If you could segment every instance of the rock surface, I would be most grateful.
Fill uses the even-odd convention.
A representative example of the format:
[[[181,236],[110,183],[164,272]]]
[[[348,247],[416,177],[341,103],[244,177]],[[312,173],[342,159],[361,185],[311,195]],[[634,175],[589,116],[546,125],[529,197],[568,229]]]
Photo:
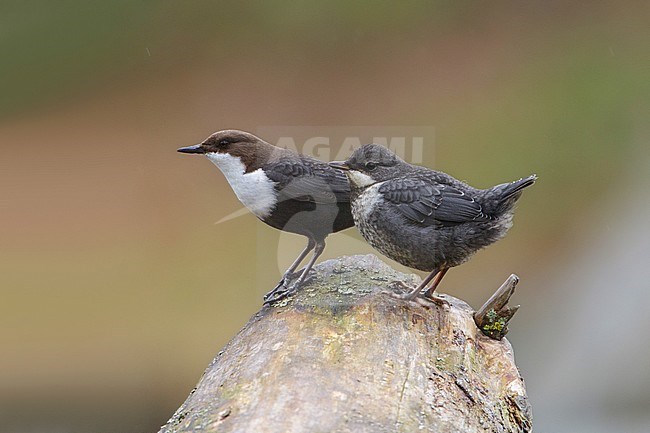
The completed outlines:
[[[294,296],[262,309],[224,348],[209,366],[195,389],[160,432],[253,432],[257,433],[318,432],[526,432],[531,431],[531,413],[522,379],[515,365],[511,346],[506,339],[499,341],[486,337],[475,325],[472,309],[463,301],[441,294],[449,304],[426,306],[394,299],[381,291],[391,291],[397,281],[411,286],[417,284],[418,277],[397,272],[372,255],[345,257],[327,261],[315,267],[315,273]]]

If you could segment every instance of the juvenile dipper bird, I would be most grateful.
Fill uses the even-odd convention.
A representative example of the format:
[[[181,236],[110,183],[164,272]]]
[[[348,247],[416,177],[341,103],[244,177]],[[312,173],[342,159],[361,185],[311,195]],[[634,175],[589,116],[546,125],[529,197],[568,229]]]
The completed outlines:
[[[281,230],[303,235],[308,238],[307,246],[288,269],[276,287],[264,297],[266,304],[277,300],[299,287],[324,249],[326,237],[330,234],[354,226],[350,205],[350,188],[344,173],[319,160],[277,147],[249,133],[237,130],[224,130],[212,134],[200,144],[178,149],[179,152],[203,154],[221,170],[240,201],[256,216],[266,224]],[[313,255],[292,287],[287,286],[295,270],[313,249]]]
[[[355,150],[349,159],[343,162],[331,162],[330,166],[345,170],[350,181],[353,217],[359,230],[368,243],[388,257],[404,265],[430,273],[419,286],[399,298],[413,300],[434,280],[424,296],[433,300],[436,288],[449,268],[462,264],[480,249],[489,245],[503,237],[512,225],[514,206],[523,189],[535,183],[536,175],[483,190],[474,188],[444,173],[406,163],[387,148],[374,144],[369,144]]]

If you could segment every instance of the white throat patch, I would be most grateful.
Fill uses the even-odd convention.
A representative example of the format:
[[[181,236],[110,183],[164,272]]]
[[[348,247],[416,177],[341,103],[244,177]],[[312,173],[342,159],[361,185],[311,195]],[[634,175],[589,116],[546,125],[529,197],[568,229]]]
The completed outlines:
[[[367,187],[376,183],[376,182],[372,177],[358,171],[350,170],[346,172],[351,183],[358,187]]]
[[[207,158],[221,170],[238,198],[251,212],[261,219],[270,215],[276,204],[277,196],[274,186],[275,182],[271,181],[265,174],[261,168],[246,174],[244,165],[239,158],[226,153],[219,153],[213,152],[205,154]]]

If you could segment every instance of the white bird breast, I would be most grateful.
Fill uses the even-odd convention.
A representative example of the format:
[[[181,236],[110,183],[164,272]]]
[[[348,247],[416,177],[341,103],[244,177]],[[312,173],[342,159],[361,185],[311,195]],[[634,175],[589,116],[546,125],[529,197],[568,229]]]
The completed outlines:
[[[375,211],[378,206],[384,202],[384,200],[379,190],[380,184],[374,184],[363,191],[353,205],[354,209],[354,213],[357,218],[366,220],[369,219],[371,214]]]
[[[246,174],[246,168],[239,157],[236,157],[226,153],[221,153],[213,152],[205,154],[207,158],[221,170],[238,198],[251,212],[261,219],[269,216],[275,207],[277,199],[277,195],[274,187],[275,183],[269,179],[261,168]]]

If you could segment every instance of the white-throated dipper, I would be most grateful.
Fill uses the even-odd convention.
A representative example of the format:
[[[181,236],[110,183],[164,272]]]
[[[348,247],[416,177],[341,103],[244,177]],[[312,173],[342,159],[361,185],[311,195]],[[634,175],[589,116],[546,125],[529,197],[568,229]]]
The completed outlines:
[[[350,181],[353,217],[360,232],[369,244],[388,257],[404,265],[430,273],[419,286],[398,298],[413,300],[434,280],[425,293],[425,298],[434,299],[434,291],[449,268],[462,264],[476,252],[502,238],[512,225],[514,205],[525,188],[533,184],[537,177],[533,175],[510,183],[501,184],[484,190],[474,188],[444,173],[405,162],[387,148],[376,144],[369,144],[355,150],[349,159],[343,162],[331,162],[330,166],[345,170]]]
[[[306,247],[285,273],[276,287],[264,297],[266,304],[279,299],[299,287],[324,249],[325,239],[329,234],[346,229],[354,225],[350,204],[350,189],[345,173],[316,159],[275,146],[247,132],[236,130],[223,130],[214,133],[198,145],[180,148],[177,152],[203,154],[221,170],[240,201],[258,218],[274,228],[306,236],[309,240]],[[313,255],[294,284],[288,288],[288,282],[299,265],[313,249]]]

